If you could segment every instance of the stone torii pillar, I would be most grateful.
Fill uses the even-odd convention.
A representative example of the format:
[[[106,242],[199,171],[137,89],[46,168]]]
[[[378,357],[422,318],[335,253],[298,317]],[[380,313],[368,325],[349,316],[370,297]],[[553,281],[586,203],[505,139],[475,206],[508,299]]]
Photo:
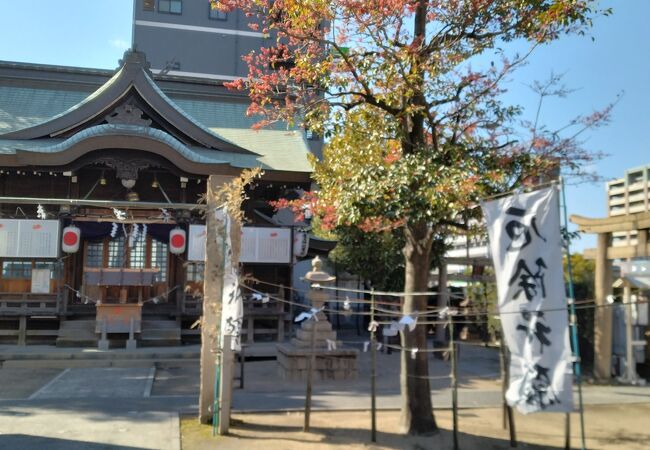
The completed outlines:
[[[594,314],[594,374],[595,378],[602,381],[607,380],[611,377],[612,345],[612,330],[613,326],[612,309],[606,306],[608,302],[607,299],[612,293],[612,265],[607,256],[607,250],[611,241],[611,233],[598,233],[595,266],[595,296],[596,308]]]
[[[581,216],[574,215],[570,217],[571,222],[577,225],[580,232],[597,233],[597,247],[595,255],[595,296],[596,306],[594,318],[594,350],[595,354],[594,369],[594,375],[596,379],[605,381],[611,379],[612,341],[612,309],[608,307],[607,297],[612,294],[612,260],[619,259],[641,258],[650,256],[650,246],[648,242],[648,234],[650,227],[650,212],[641,212],[641,213],[613,216],[601,219],[586,218]],[[629,232],[637,231],[637,245],[612,246],[612,232]]]

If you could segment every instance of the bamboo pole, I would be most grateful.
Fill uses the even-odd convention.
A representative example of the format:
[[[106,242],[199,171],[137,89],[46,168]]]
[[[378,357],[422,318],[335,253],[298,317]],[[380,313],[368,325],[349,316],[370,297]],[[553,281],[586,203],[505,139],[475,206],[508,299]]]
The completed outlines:
[[[570,318],[569,322],[571,334],[571,341],[574,359],[574,371],[577,381],[578,388],[579,408],[581,439],[581,449],[586,450],[585,436],[584,411],[582,389],[582,382],[581,365],[579,345],[577,325],[572,265],[571,259],[570,242],[567,240],[565,248],[567,256],[567,266],[569,278],[568,286]],[[568,233],[568,218],[565,191],[563,180],[561,184],[563,210],[564,214],[564,227]],[[601,325],[605,327],[605,324],[597,322],[596,326]],[[605,266],[609,264],[605,258]],[[610,324],[610,332],[611,330],[611,322]],[[566,419],[570,421],[570,417]]]
[[[309,320],[313,320],[310,338],[310,353],[307,359],[307,375],[306,388],[305,403],[304,422],[303,431],[308,432],[310,431],[310,424],[311,402],[312,396],[313,374],[315,363],[315,345],[316,323],[316,317],[315,315]]]
[[[221,383],[219,393],[219,410],[218,431],[220,435],[224,435],[228,433],[230,424],[230,415],[232,404],[233,370],[234,368],[234,354],[232,348],[232,336],[228,335],[224,335],[222,356],[221,361]]]
[[[570,417],[570,413],[565,413],[565,450],[570,450],[571,448],[571,432]]]
[[[458,450],[459,447],[458,440],[458,388],[457,371],[456,346],[454,332],[453,318],[450,314],[449,318],[450,338],[451,366],[452,370],[452,402],[453,424],[453,446],[454,450]]]
[[[374,325],[371,329],[371,442],[376,443],[376,353],[377,349],[376,332]],[[371,323],[374,323],[375,298],[373,292],[371,295]]]
[[[503,414],[504,428],[508,428],[509,432],[509,437],[510,447],[516,448],[518,444],[517,444],[515,424],[514,416],[512,408],[507,403],[506,394],[509,384],[509,359],[508,350],[505,341],[505,337],[503,329],[501,327],[501,342],[500,349],[502,365],[502,384],[503,406]],[[507,421],[507,427],[506,424],[506,419]]]

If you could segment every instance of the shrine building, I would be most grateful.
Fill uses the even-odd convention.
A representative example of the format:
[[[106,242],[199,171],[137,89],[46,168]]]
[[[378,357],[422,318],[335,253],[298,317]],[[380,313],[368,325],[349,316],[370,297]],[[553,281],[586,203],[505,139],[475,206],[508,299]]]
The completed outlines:
[[[300,230],[292,223],[276,221],[268,201],[293,195],[310,187],[309,153],[317,152],[321,142],[310,139],[304,131],[280,127],[256,131],[250,128],[256,119],[245,116],[249,99],[227,90],[221,81],[151,72],[144,53],[128,50],[115,71],[7,62],[0,62],[0,341],[4,343],[55,343],[61,346],[95,346],[102,331],[115,334],[116,339],[135,331],[139,345],[173,345],[198,341],[200,334],[189,326],[200,316],[205,244],[204,206],[197,201],[205,193],[207,176],[220,176],[226,182],[248,168],[261,167],[265,174],[249,189],[241,259],[245,272],[270,283],[263,288],[271,294],[290,298],[282,287],[291,285],[293,263],[308,250]],[[281,340],[284,321],[292,319],[284,304],[279,304],[276,310],[258,316],[272,321],[273,339]],[[253,341],[254,327],[250,327],[248,341]]]

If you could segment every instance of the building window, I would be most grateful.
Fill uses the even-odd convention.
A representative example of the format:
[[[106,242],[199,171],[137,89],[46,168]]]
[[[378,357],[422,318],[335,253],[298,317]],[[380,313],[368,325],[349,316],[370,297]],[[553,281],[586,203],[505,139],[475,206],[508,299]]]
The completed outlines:
[[[155,279],[156,282],[167,282],[168,249],[168,245],[158,240],[152,239],[151,244],[151,267],[160,269]]]
[[[203,262],[198,262],[194,263],[188,263],[186,269],[187,271],[186,276],[186,280],[190,282],[202,282],[204,278],[204,274],[205,266]]]
[[[121,237],[110,240],[108,244],[108,268],[121,268],[124,266],[125,246],[125,241],[124,237]]]
[[[102,241],[97,242],[88,242],[86,252],[85,267],[103,267],[103,262],[104,246]]]
[[[32,263],[30,262],[18,262],[12,261],[10,262],[3,262],[2,270],[2,274],[4,279],[31,279]]]
[[[159,0],[158,5],[158,12],[162,13],[177,14],[182,14],[182,0]]]
[[[143,10],[148,11],[154,11],[155,9],[155,0],[143,0]]]
[[[140,237],[133,245],[130,249],[129,255],[130,265],[129,267],[136,269],[145,268],[146,250],[146,240]]]
[[[209,6],[209,18],[214,20],[227,21],[227,13],[218,9],[214,8],[213,8]]]

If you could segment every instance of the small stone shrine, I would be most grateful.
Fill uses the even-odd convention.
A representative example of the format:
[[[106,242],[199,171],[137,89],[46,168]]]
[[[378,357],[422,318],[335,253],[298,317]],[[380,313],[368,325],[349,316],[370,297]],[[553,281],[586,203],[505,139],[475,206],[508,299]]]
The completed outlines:
[[[316,320],[309,318],[302,321],[294,339],[288,344],[281,344],[277,346],[278,353],[277,357],[279,374],[284,380],[306,380],[308,376],[307,369],[309,359],[313,349],[315,353],[314,380],[343,380],[356,379],[358,371],[357,366],[358,350],[340,349],[340,342],[337,342],[337,336],[325,314],[321,311],[316,314]],[[319,285],[333,282],[335,278],[322,270],[322,261],[317,257],[312,260],[312,270],[306,274],[305,279],[312,284],[308,296],[314,309],[321,309],[329,296],[328,292],[319,288]],[[331,348],[334,341],[337,348]],[[329,347],[327,341],[331,341]]]

